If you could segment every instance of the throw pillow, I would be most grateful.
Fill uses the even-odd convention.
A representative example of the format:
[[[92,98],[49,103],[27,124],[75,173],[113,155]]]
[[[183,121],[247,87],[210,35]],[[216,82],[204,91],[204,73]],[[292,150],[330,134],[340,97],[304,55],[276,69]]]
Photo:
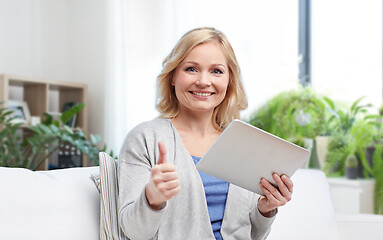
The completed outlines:
[[[117,167],[117,163],[114,159],[104,152],[99,152],[100,174],[100,197],[101,195],[100,204],[100,240],[108,239],[125,240],[129,240],[124,234],[119,225],[118,218],[118,183],[116,171]]]

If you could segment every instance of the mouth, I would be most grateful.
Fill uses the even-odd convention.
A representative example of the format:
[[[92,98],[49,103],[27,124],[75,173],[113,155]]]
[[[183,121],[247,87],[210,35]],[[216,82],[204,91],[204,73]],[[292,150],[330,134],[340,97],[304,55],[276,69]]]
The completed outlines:
[[[189,93],[190,93],[197,96],[202,97],[208,97],[215,94],[216,93],[210,92],[199,92],[189,91]]]

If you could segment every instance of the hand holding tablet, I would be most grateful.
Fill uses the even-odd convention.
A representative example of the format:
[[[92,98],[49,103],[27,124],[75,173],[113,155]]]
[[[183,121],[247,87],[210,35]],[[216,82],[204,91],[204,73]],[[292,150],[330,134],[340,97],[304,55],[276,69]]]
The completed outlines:
[[[272,176],[273,173],[280,175],[284,174],[290,177],[309,159],[310,151],[282,139],[244,122],[239,120],[233,120],[216,141],[201,159],[197,165],[198,170],[261,195],[264,195],[259,185],[262,178],[264,178],[276,186],[277,185]]]

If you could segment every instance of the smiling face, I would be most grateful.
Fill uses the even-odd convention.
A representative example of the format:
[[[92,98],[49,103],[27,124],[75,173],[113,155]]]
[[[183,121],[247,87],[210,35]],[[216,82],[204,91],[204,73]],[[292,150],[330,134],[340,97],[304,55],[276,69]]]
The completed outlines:
[[[174,87],[176,96],[179,102],[179,114],[184,111],[201,112],[208,112],[212,114],[215,107],[221,103],[225,97],[229,81],[229,71],[224,54],[219,43],[214,41],[210,41],[196,46],[182,62],[177,67],[173,76],[172,83]]]

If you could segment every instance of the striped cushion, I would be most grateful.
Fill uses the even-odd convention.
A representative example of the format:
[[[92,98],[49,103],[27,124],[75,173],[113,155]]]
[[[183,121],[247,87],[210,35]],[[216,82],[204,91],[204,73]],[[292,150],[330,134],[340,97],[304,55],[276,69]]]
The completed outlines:
[[[104,152],[99,152],[100,174],[100,193],[101,197],[100,202],[100,240],[108,239],[123,240],[129,240],[124,234],[119,225],[118,218],[118,184],[116,171],[117,169],[117,163],[114,159]]]

